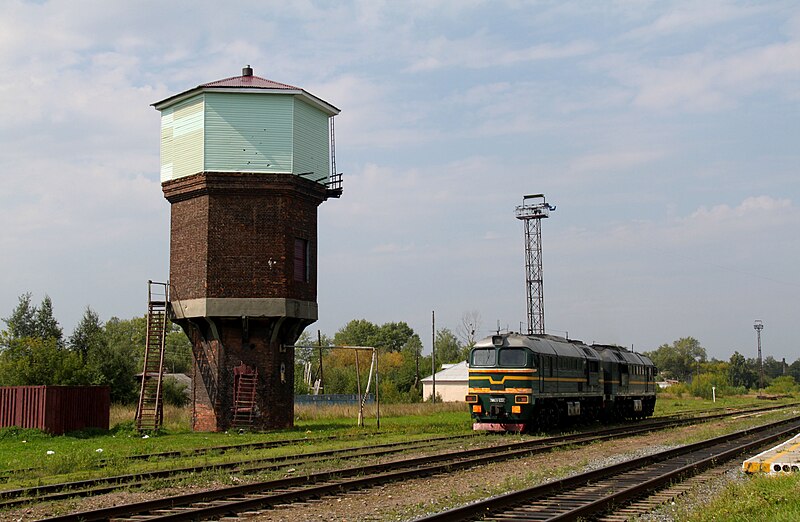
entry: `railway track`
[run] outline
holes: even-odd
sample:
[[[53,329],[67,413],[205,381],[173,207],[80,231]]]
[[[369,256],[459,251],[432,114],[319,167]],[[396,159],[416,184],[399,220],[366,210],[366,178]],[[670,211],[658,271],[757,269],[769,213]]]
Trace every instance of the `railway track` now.
[[[420,519],[429,522],[439,522],[469,520],[512,521],[551,521],[589,519],[623,506],[629,502],[649,495],[676,482],[696,475],[721,463],[800,432],[800,416],[790,419],[745,430],[632,460],[608,467],[478,502]]]
[[[115,465],[122,461],[153,461],[199,457],[211,455],[221,455],[225,453],[267,449],[324,442],[346,441],[352,439],[358,439],[363,442],[358,436],[348,436],[330,435],[332,436],[292,438],[227,445],[222,445],[183,450],[176,450],[120,456],[111,459]],[[722,411],[718,408],[706,410],[689,410],[678,412],[669,416],[658,417],[651,420],[664,420],[682,418],[697,418],[702,414],[718,415]],[[41,467],[33,466],[25,468],[16,468],[0,470],[0,481],[7,480],[12,477],[17,477],[21,474],[29,474],[41,469]],[[741,414],[756,413],[800,405],[800,402],[775,406],[743,409],[726,409],[723,413],[737,413]],[[439,437],[427,440],[453,439],[474,437],[474,434]],[[97,463],[97,467],[101,468],[110,463],[109,459],[100,459]]]
[[[220,517],[238,513],[268,509],[274,506],[304,501],[388,483],[448,472],[511,459],[524,457],[563,447],[625,437],[697,422],[697,418],[672,420],[605,429],[588,433],[567,435],[453,452],[448,452],[384,463],[316,473],[301,474],[283,479],[248,484],[96,510],[80,512],[48,519],[52,521],[93,520],[194,520]],[[734,415],[726,412],[712,417],[716,418]],[[708,420],[708,415],[700,420]]]
[[[422,441],[413,441],[375,445],[367,447],[354,447],[255,459],[251,457],[244,460],[181,467],[75,481],[57,483],[0,491],[0,509],[11,508],[33,502],[42,502],[62,500],[67,498],[95,496],[115,491],[143,486],[156,479],[180,480],[181,478],[210,471],[226,470],[241,474],[253,474],[301,467],[333,460],[344,461],[362,458],[376,458],[422,448],[433,450],[451,441],[480,437],[480,435],[459,435],[428,438]],[[645,424],[638,424],[636,428],[658,429],[670,425],[676,419],[667,418],[659,420],[652,420]],[[545,438],[546,443],[555,443],[576,441],[581,442],[586,437],[580,434]],[[605,429],[604,433],[615,434],[626,427]],[[700,419],[713,419],[732,414],[729,412]],[[696,422],[698,418],[679,417],[681,419]],[[154,455],[163,456],[174,452],[162,452]],[[256,446],[260,449],[261,445],[248,444],[247,447]],[[227,449],[238,448],[242,445],[227,447]]]
[[[170,479],[177,480],[190,475],[211,471],[226,470],[240,474],[251,474],[274,471],[295,466],[301,466],[335,460],[350,460],[360,458],[375,458],[423,448],[429,449],[438,447],[443,443],[477,437],[474,435],[460,435],[436,437],[399,443],[390,443],[361,447],[353,447],[272,457],[250,458],[229,462],[208,464],[113,476],[0,491],[0,509],[10,508],[32,502],[40,502],[60,500],[68,498],[92,496],[145,485],[156,479]]]
[[[340,441],[356,438],[349,436],[345,437],[334,435],[322,437],[293,438],[237,444],[213,446],[186,450],[177,450],[119,456],[112,459],[115,463],[121,461],[150,461],[197,457],[212,455],[219,455],[231,452],[240,452],[254,450],[270,449],[288,446]],[[30,473],[42,468],[36,467],[0,470],[0,480],[22,473]],[[109,459],[99,459],[98,466],[103,467],[109,463]],[[446,438],[458,438],[469,437],[473,435],[459,435]]]

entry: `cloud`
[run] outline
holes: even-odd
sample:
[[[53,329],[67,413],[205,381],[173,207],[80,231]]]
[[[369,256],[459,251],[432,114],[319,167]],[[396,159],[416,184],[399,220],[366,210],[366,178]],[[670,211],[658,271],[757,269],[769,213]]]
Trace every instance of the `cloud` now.
[[[667,216],[660,220],[630,220],[620,223],[599,223],[592,226],[571,228],[565,231],[565,235],[556,239],[558,247],[571,255],[586,255],[592,252],[613,251],[615,262],[623,261],[628,267],[640,263],[651,253],[712,258],[725,258],[750,266],[759,259],[759,254],[753,249],[742,246],[759,238],[777,237],[787,237],[800,227],[800,209],[788,199],[761,195],[748,197],[735,206],[721,204],[709,206],[701,206],[683,216]],[[800,246],[793,242],[771,243],[770,249],[779,248],[785,252],[797,250]],[[646,266],[640,265],[639,269],[646,270]],[[799,250],[791,255],[800,255]],[[602,256],[597,260],[602,263]]]
[[[347,143],[349,148],[372,148],[376,147],[394,149],[406,147],[438,139],[438,129],[427,128],[426,107],[424,102],[410,103],[399,85],[374,80],[360,75],[342,74],[305,87],[311,92],[342,108],[342,112],[335,120],[337,139]]]
[[[734,207],[723,204],[699,208],[689,216],[676,221],[672,235],[674,240],[682,242],[687,240],[698,241],[710,238],[717,240],[721,238],[732,239],[755,233],[765,233],[786,228],[800,227],[800,209],[794,206],[790,200],[785,198],[775,198],[764,195],[749,197]]]
[[[0,8],[0,65],[7,74],[0,78],[1,204],[4,209],[1,306],[8,312],[21,292],[48,293],[75,318],[62,320],[68,330],[88,303],[107,316],[140,314],[143,281],[166,271],[169,218],[158,180],[159,118],[150,103],[207,81],[235,75],[248,63],[260,76],[300,86],[343,109],[336,119],[338,167],[345,173],[343,198],[320,206],[320,292],[332,330],[365,310],[385,320],[409,320],[419,332],[428,328],[428,303],[437,307],[437,320],[476,307],[491,322],[515,323],[525,316],[521,226],[512,213],[522,194],[542,191],[560,207],[544,230],[548,304],[556,323],[577,324],[576,317],[603,318],[585,328],[602,340],[607,330],[666,342],[678,337],[683,325],[674,317],[687,300],[706,303],[722,293],[733,301],[759,302],[756,294],[715,274],[711,262],[751,273],[771,273],[776,280],[795,279],[797,212],[797,119],[800,13],[790,4],[685,3],[555,4],[547,6],[525,2],[446,1],[242,2],[221,11],[215,2],[200,0],[192,4],[194,24],[176,24],[185,6],[147,0],[135,4],[78,0],[71,2],[4,2]],[[775,308],[791,309],[778,288]],[[723,339],[734,328],[722,324],[713,335]]]
[[[626,78],[637,87],[638,91],[633,100],[634,105],[650,109],[666,109],[677,106],[689,110],[716,110],[729,108],[740,103],[743,97],[761,91],[770,91],[794,98],[799,94],[796,81],[788,81],[800,77],[800,41],[774,44],[723,56],[711,51],[687,54],[679,57],[660,60],[656,67],[644,66],[634,67],[634,73]]]
[[[710,208],[705,207],[701,207],[690,216],[690,220],[710,220],[716,222],[723,222],[732,220],[739,220],[743,218],[749,219],[755,215],[762,216],[768,215],[771,216],[777,215],[784,216],[784,211],[791,211],[794,207],[789,199],[778,199],[763,195],[745,199],[742,203],[735,207],[731,207],[724,204],[714,206]]]
[[[613,172],[625,171],[652,163],[664,156],[664,152],[651,150],[624,150],[622,151],[607,152],[590,154],[578,157],[570,161],[568,170],[572,173],[582,174],[583,173]]]
[[[466,37],[453,39],[445,37],[434,38],[419,46],[418,52],[421,56],[415,59],[407,69],[408,72],[421,72],[442,69],[478,69],[516,66],[537,61],[565,59],[588,55],[596,50],[596,46],[589,41],[577,40],[564,43],[546,43],[521,47],[516,47],[514,43],[497,41],[483,30]]]
[[[642,109],[663,111],[676,109],[691,112],[729,110],[742,104],[751,96],[759,94],[776,95],[789,100],[798,98],[800,73],[800,37],[795,29],[797,13],[787,19],[767,22],[774,14],[764,6],[743,7],[715,3],[668,11],[651,23],[639,27],[620,38],[620,44],[591,60],[592,67],[598,67],[629,90],[631,104]],[[731,23],[753,17],[751,24],[760,31],[749,34]],[[656,44],[659,38],[670,38],[670,47]],[[620,45],[629,41],[646,40],[634,47]],[[733,27],[744,33],[738,38],[731,38]],[[698,42],[699,30],[706,33]]]
[[[746,6],[711,0],[700,3],[692,2],[682,4],[665,5],[666,12],[660,14],[651,22],[636,28],[623,35],[623,38],[628,39],[649,41],[660,38],[668,38],[673,37],[677,34],[695,33],[700,30],[738,20],[747,19],[765,10],[757,5]]]

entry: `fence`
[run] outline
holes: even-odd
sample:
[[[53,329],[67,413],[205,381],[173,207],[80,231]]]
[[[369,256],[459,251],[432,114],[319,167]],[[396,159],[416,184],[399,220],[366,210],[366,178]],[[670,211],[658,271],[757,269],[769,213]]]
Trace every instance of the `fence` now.
[[[55,435],[87,428],[109,429],[110,388],[106,386],[14,386],[12,387],[0,387],[0,427],[14,427],[39,429]]]
[[[355,394],[322,394],[318,395],[295,395],[295,404],[304,405],[312,404],[317,405],[357,405],[359,401],[359,396]],[[374,403],[374,397],[372,394],[368,394],[365,399],[365,403]]]

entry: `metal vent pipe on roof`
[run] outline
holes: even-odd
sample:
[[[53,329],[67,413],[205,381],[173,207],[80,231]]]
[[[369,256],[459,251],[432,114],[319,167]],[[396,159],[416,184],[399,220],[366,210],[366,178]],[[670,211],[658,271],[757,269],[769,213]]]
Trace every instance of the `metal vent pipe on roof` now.
[[[246,65],[242,70],[242,76],[253,76],[253,70],[250,65]]]

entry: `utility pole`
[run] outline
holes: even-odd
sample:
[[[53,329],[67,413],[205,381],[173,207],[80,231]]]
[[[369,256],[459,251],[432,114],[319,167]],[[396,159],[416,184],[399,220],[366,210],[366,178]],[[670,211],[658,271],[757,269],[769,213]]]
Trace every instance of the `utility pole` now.
[[[432,395],[431,402],[434,403],[436,402],[436,380],[435,376],[436,372],[435,346],[435,311],[432,311]]]
[[[549,217],[549,213],[557,208],[547,203],[544,194],[524,195],[522,206],[516,207],[516,217],[524,222],[527,308],[528,328],[528,335],[545,333],[542,260],[541,229],[541,220]]]
[[[321,392],[324,390],[323,369],[323,352],[321,338],[321,332],[318,328],[318,338],[319,360],[319,379],[320,385],[317,391]]]
[[[762,390],[764,385],[764,381],[763,362],[762,358],[761,337],[761,332],[764,327],[762,320],[755,320],[754,328],[757,332],[758,357],[759,375],[760,380],[759,383],[759,390]]]

